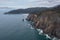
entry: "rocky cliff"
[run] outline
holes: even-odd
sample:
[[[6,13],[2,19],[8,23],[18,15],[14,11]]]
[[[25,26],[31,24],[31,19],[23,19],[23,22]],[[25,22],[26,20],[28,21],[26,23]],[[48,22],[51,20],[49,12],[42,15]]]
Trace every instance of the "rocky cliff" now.
[[[60,4],[59,6],[53,7],[50,9],[45,10],[39,13],[31,14],[28,15],[27,20],[30,21],[34,22],[34,27],[40,29],[42,29],[44,33],[48,34],[50,37],[56,37],[60,39],[60,11],[59,13],[60,9]]]

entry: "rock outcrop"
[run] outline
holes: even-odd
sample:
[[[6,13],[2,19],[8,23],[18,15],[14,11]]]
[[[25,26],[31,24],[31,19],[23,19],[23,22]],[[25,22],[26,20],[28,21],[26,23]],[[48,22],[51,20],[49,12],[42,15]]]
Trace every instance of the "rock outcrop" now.
[[[33,14],[29,14],[27,18],[28,21],[30,21],[34,22],[34,27],[40,29],[42,29],[44,33],[48,34],[50,37],[56,37],[60,39],[60,11],[59,13],[60,9],[60,6],[55,6],[57,7],[54,7],[50,9],[43,11],[39,13],[34,14],[33,12]]]

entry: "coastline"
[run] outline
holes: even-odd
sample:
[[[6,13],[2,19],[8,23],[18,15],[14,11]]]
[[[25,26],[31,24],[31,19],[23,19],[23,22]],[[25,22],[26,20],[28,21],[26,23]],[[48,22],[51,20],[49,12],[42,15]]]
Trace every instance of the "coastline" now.
[[[60,6],[54,7],[52,9],[47,9],[47,10],[42,11],[38,13],[32,13],[28,15],[26,19],[27,21],[30,21],[31,23],[35,29],[38,29],[39,32],[39,34],[41,34],[44,33],[46,35],[46,37],[51,38],[54,40],[54,39],[57,39],[57,40],[60,39]],[[43,29],[41,30],[41,29]],[[43,31],[42,30],[43,30]],[[48,34],[48,35],[47,34]]]
[[[60,39],[59,39],[55,37],[53,37],[53,38],[49,36],[49,35],[44,33],[42,29],[35,28],[31,25],[31,24],[32,24],[30,20],[30,22],[29,26],[30,24],[31,26],[32,31],[34,29],[39,33],[37,34],[46,36],[46,38],[53,40],[60,40]]]
[[[45,34],[42,29],[34,28],[34,26],[32,21],[27,21],[30,23],[27,25],[31,26],[30,25],[32,26],[30,28],[33,30],[34,29],[39,33],[37,34],[46,36],[46,38],[51,39],[50,35],[49,37],[48,34]]]
[[[56,37],[48,34],[48,33],[44,33],[44,30],[39,28],[38,24],[36,26],[35,21],[33,21],[29,19],[28,21],[30,22],[31,25],[33,25],[31,26],[31,29],[36,29],[37,30],[39,35],[45,35],[46,36],[46,38],[52,39],[52,40],[60,40],[59,38]],[[30,16],[30,15],[27,15]],[[32,16],[31,17],[32,17]],[[32,18],[33,19],[33,18]],[[48,30],[47,30],[48,31]],[[50,32],[49,33],[50,33]]]

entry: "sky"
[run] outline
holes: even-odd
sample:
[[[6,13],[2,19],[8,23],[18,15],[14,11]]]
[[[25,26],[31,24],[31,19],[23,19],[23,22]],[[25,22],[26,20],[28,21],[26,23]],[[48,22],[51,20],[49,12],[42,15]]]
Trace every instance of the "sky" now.
[[[4,7],[17,8],[23,8],[36,7],[51,7],[57,5],[59,5],[60,4],[60,0],[0,0],[0,7]]]

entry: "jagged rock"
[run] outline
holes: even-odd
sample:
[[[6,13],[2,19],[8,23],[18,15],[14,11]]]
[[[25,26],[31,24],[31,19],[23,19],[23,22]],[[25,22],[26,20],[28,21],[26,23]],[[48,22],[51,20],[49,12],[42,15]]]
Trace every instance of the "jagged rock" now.
[[[42,29],[44,33],[48,34],[49,36],[51,36],[51,37],[56,37],[60,39],[60,14],[59,14],[59,11],[60,11],[60,5],[59,8],[58,7],[54,7],[52,9],[45,10],[37,14],[29,14],[27,18],[29,20],[34,22],[35,28]],[[56,9],[55,8],[56,8]],[[58,9],[57,9],[58,8]]]

